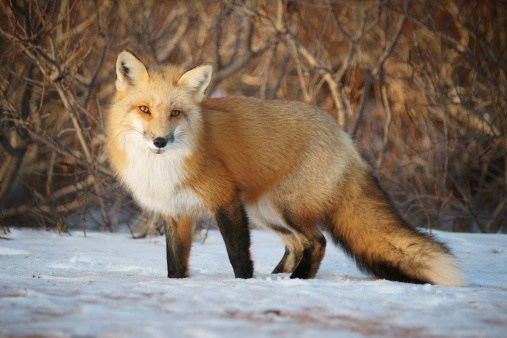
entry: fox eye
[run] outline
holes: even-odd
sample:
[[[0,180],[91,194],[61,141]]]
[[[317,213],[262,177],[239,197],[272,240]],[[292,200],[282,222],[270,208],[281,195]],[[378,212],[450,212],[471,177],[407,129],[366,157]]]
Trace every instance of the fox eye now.
[[[173,110],[171,113],[171,117],[176,117],[180,115],[181,113],[181,111],[177,110]]]
[[[138,107],[140,111],[146,114],[151,115],[151,112],[150,112],[148,107],[146,106],[140,106]]]

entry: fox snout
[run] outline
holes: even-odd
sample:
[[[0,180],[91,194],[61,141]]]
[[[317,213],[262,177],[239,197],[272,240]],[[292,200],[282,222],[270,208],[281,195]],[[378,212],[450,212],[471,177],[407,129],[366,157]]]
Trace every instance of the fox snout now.
[[[156,147],[158,148],[162,148],[166,146],[168,142],[168,140],[166,138],[158,137],[156,138],[155,138],[153,142]]]
[[[164,149],[169,143],[169,145],[173,143],[174,141],[174,135],[171,135],[167,137],[157,137],[153,139],[153,144],[156,148],[156,152],[160,154],[161,153],[166,149]]]

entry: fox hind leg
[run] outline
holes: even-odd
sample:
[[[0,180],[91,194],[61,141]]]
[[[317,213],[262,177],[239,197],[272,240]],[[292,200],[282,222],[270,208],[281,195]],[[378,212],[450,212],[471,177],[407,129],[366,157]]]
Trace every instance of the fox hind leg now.
[[[326,241],[324,236],[321,233],[320,236],[317,236],[309,238],[305,238],[306,243],[304,244],[304,248],[302,257],[297,267],[292,274],[290,278],[297,278],[306,279],[313,278],[316,274],[322,260],[324,256],[325,252]],[[315,229],[320,232],[316,227]]]
[[[268,226],[272,230],[281,238],[285,245],[285,251],[284,255],[281,260],[275,268],[272,273],[274,274],[283,273],[293,273],[296,268],[301,260],[303,253],[303,248],[297,236],[293,234],[293,232],[283,227],[273,226]]]
[[[290,278],[297,278],[306,279],[313,278],[317,272],[325,253],[326,242],[325,238],[316,225],[310,222],[296,222],[288,212],[284,212],[283,217],[287,225],[297,236],[303,248],[302,256],[297,266],[293,272]]]

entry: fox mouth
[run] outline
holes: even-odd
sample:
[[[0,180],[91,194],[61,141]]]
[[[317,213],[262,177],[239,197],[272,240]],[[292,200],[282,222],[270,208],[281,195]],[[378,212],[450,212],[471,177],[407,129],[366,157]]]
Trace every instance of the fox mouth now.
[[[173,144],[169,145],[169,144],[164,147],[160,148],[151,146],[148,146],[148,149],[153,153],[158,155],[161,154],[165,153],[171,146]]]
[[[159,149],[150,149],[156,154],[161,154],[165,152],[165,149],[157,148]]]

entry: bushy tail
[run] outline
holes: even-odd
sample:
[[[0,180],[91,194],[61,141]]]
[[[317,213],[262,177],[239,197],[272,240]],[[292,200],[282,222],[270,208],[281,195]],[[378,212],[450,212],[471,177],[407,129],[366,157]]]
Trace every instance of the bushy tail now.
[[[355,259],[359,268],[364,272],[389,280],[416,283],[427,283],[451,286],[461,286],[466,284],[466,278],[461,269],[461,264],[445,245],[434,239],[431,235],[423,234],[407,224],[396,212],[388,197],[371,174],[367,172],[362,179],[349,180],[340,191],[340,201],[336,210],[327,224],[334,240],[344,248],[348,254]]]

